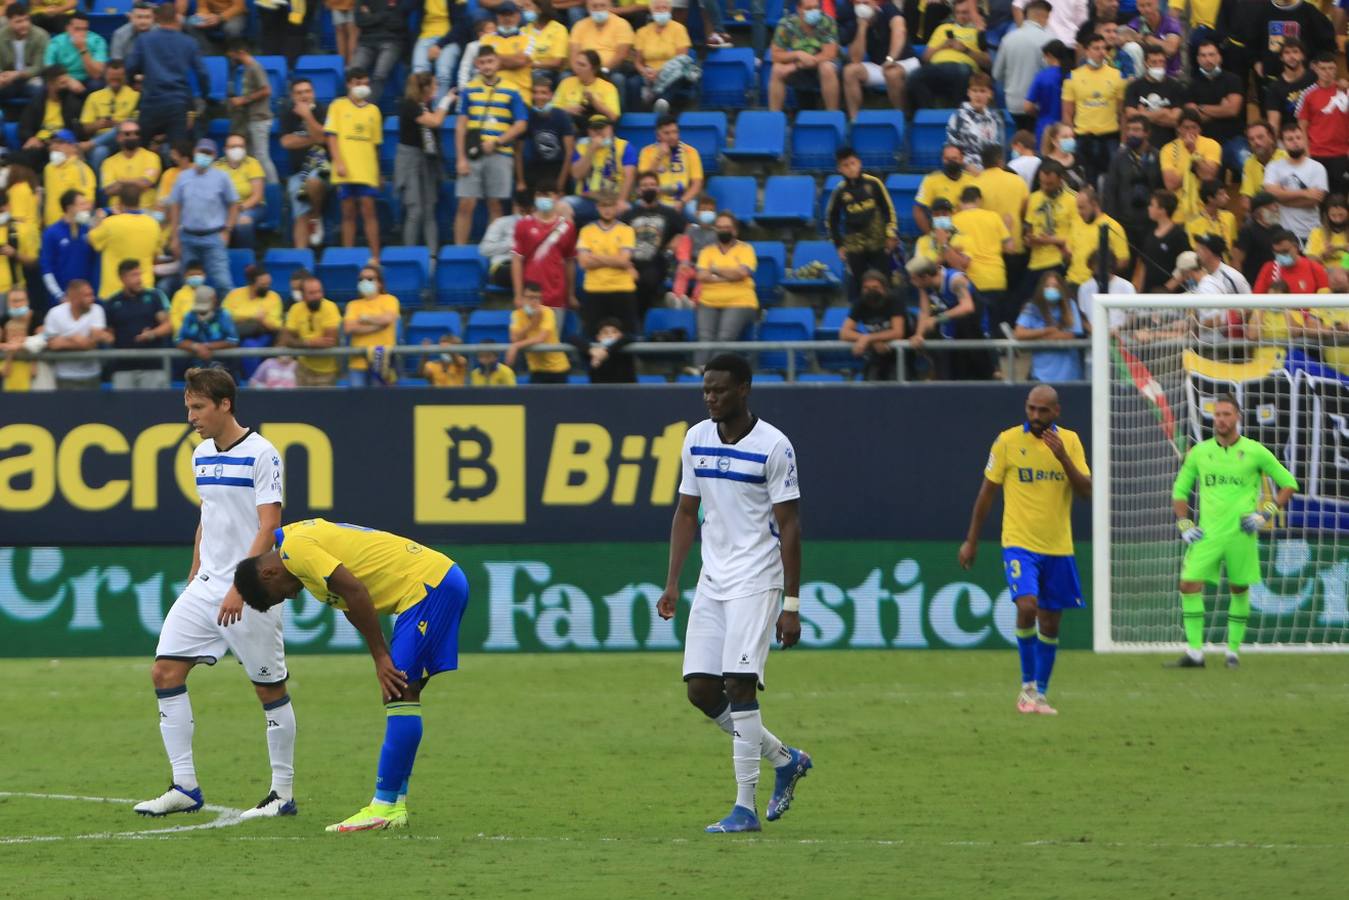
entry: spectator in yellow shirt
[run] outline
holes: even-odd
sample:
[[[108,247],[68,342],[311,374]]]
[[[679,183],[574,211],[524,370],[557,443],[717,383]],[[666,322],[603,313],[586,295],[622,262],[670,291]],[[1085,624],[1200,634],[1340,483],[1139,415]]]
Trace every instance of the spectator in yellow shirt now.
[[[400,317],[400,305],[397,298],[387,293],[381,267],[367,264],[360,272],[357,287],[361,298],[351,301],[346,308],[343,325],[351,346],[367,348],[367,354],[374,347],[393,347],[397,342],[396,327]],[[366,357],[352,356],[349,362],[349,376],[351,388],[371,387],[373,381],[380,380],[373,377]]]
[[[265,267],[260,264],[247,266],[245,273],[247,285],[234,289],[226,295],[223,305],[224,310],[230,314],[241,340],[241,345],[247,347],[271,345],[282,327],[282,304],[280,296],[272,288],[272,277]]]
[[[546,0],[521,0],[523,32],[532,41],[532,64],[535,71],[545,71],[554,78],[567,67],[569,55],[568,48],[570,37],[566,27],[556,19],[553,4]]]
[[[439,337],[439,355],[435,357],[423,357],[419,369],[419,376],[427,380],[431,387],[460,387],[465,385],[468,373],[467,360],[463,355],[452,352],[453,346],[462,342],[459,336],[446,332]],[[430,347],[430,338],[422,340],[422,344]]]
[[[1250,154],[1243,163],[1240,190],[1243,210],[1249,215],[1251,199],[1263,190],[1265,168],[1267,164],[1275,160],[1288,158],[1286,151],[1278,147],[1274,129],[1267,121],[1256,121],[1246,127],[1246,135]]]
[[[330,348],[338,346],[343,314],[334,302],[324,297],[324,286],[317,277],[310,275],[302,282],[300,302],[293,303],[287,312],[283,340],[284,345],[299,348]],[[297,379],[298,386],[335,386],[340,370],[340,360],[335,356],[299,356],[298,360]]]
[[[121,189],[127,185],[137,185],[141,190],[141,208],[147,209],[155,206],[156,200],[155,186],[161,178],[162,164],[159,155],[142,147],[140,126],[134,121],[123,121],[116,129],[118,152],[106,157],[99,168],[100,181],[105,195],[112,198],[111,208],[115,212],[122,211],[120,197]]]
[[[102,255],[99,299],[105,299],[120,290],[119,264],[124,260],[133,259],[139,262],[146,289],[155,286],[154,261],[161,239],[161,228],[158,222],[140,209],[141,187],[136,183],[127,183],[121,189],[121,205],[123,212],[107,217],[90,230],[88,237],[90,246]]]
[[[757,257],[752,246],[738,240],[738,221],[729,211],[721,211],[713,221],[717,242],[704,248],[697,258],[697,276],[701,288],[697,319],[698,341],[736,341],[757,318],[759,305],[754,283],[754,274],[757,268]],[[699,353],[699,364],[705,363],[710,354]]]
[[[1349,268],[1346,263],[1349,258],[1349,201],[1341,194],[1333,194],[1326,198],[1322,224],[1310,232],[1305,251],[1307,257],[1322,263],[1329,271],[1333,268]]]
[[[984,198],[980,187],[972,186],[962,190],[960,209],[951,219],[955,230],[963,239],[962,251],[970,260],[966,275],[978,291],[989,311],[991,329],[997,329],[1001,323],[1014,323],[1023,303],[1019,295],[1008,296],[1007,270],[1003,255],[1011,252],[1014,246],[1010,232],[1001,215],[983,207]]]
[[[1071,295],[1076,296],[1077,288],[1088,281],[1095,273],[1091,267],[1091,256],[1100,251],[1101,227],[1105,226],[1108,231],[1108,249],[1112,258],[1111,273],[1116,275],[1125,268],[1129,260],[1129,251],[1127,238],[1122,226],[1116,221],[1102,212],[1099,198],[1094,189],[1088,186],[1077,193],[1076,200],[1078,219],[1068,243],[1068,249],[1071,258],[1067,274]]]
[[[1196,214],[1185,224],[1185,231],[1191,244],[1195,244],[1197,238],[1202,235],[1216,235],[1223,238],[1225,245],[1229,248],[1235,245],[1237,233],[1237,222],[1234,214],[1227,209],[1229,198],[1226,186],[1219,180],[1205,181],[1201,186],[1199,195],[1202,206]],[[1230,262],[1230,256],[1224,254],[1224,262]]]
[[[1077,156],[1084,165],[1088,184],[1092,184],[1107,171],[1111,158],[1119,146],[1120,114],[1124,97],[1125,83],[1118,69],[1106,64],[1106,40],[1094,33],[1087,41],[1084,64],[1073,71],[1071,77],[1063,83],[1061,91],[1062,107],[1062,121],[1072,125],[1077,137]]]
[[[655,173],[659,179],[662,202],[681,209],[687,204],[696,200],[702,191],[704,183],[704,171],[700,155],[696,148],[681,142],[678,122],[675,117],[667,115],[658,120],[656,131],[657,142],[643,148],[638,158],[637,171]]]
[[[975,177],[965,170],[963,151],[957,146],[948,143],[942,150],[942,166],[940,171],[930,173],[923,178],[914,199],[913,213],[920,230],[925,233],[931,226],[930,208],[937,199],[944,199],[955,206],[965,188],[976,185]]]
[[[480,351],[476,357],[479,366],[472,370],[469,376],[470,384],[474,386],[514,386],[517,382],[516,376],[513,370],[500,362],[499,354],[494,351]]]
[[[585,122],[595,116],[601,116],[617,122],[622,107],[619,90],[615,84],[600,77],[601,65],[598,52],[593,50],[583,50],[572,59],[573,74],[559,82],[552,105]]]
[[[514,368],[520,352],[539,344],[560,344],[559,328],[555,309],[543,305],[541,287],[536,283],[526,282],[523,287],[520,305],[512,312],[509,331],[511,343],[505,358],[506,365]],[[571,365],[566,353],[559,351],[525,352],[531,384],[561,384],[567,382]]]
[[[169,316],[172,334],[176,336],[181,330],[183,321],[192,309],[195,299],[195,289],[206,283],[204,264],[199,261],[193,261],[186,266],[184,272],[184,284],[171,297]]]
[[[490,10],[495,18],[496,30],[482,35],[479,41],[480,47],[493,47],[499,62],[499,74],[503,85],[515,89],[522,97],[528,97],[532,89],[533,57],[533,45],[529,36],[523,33],[520,27],[522,12],[513,0],[504,0]]]
[[[586,50],[596,51],[601,59],[599,69],[604,70],[621,95],[625,93],[626,78],[632,71],[630,58],[635,36],[631,25],[622,17],[614,14],[612,0],[586,0],[587,18],[576,23],[571,30],[570,51],[573,71],[576,71],[576,58]]]
[[[101,171],[102,162],[115,150],[119,139],[118,124],[136,119],[140,96],[127,82],[124,61],[112,59],[105,67],[106,86],[87,95],[80,116],[81,134],[85,142],[83,146],[93,169]]]
[[[43,170],[43,184],[45,195],[43,227],[50,227],[62,218],[59,198],[68,190],[76,190],[94,202],[96,193],[97,180],[93,170],[81,159],[75,135],[69,130],[61,129],[52,136],[48,161]]]
[[[650,0],[651,22],[638,29],[635,36],[635,66],[640,86],[640,101],[642,108],[654,108],[662,115],[668,110],[672,102],[677,105],[686,104],[696,97],[701,75],[696,59],[688,55],[691,45],[691,39],[684,25],[673,20],[671,0]]]
[[[599,220],[581,228],[577,242],[578,264],[584,272],[585,301],[582,308],[587,330],[593,332],[600,320],[612,316],[623,322],[626,331],[636,332],[636,272],[632,259],[636,244],[635,232],[631,226],[617,220],[619,205],[617,195],[605,191],[595,199]]]
[[[1165,189],[1179,196],[1179,203],[1173,219],[1183,225],[1200,210],[1199,187],[1203,182],[1218,178],[1221,164],[1221,147],[1216,140],[1201,136],[1201,121],[1197,112],[1187,108],[1181,114],[1177,130],[1178,137],[1164,146],[1160,153],[1160,163]]]
[[[230,246],[236,248],[253,249],[255,245],[255,234],[256,222],[265,214],[264,168],[258,160],[247,154],[247,142],[244,136],[238,133],[227,136],[223,158],[215,161],[214,166],[228,174],[239,198],[239,212],[231,235]]]

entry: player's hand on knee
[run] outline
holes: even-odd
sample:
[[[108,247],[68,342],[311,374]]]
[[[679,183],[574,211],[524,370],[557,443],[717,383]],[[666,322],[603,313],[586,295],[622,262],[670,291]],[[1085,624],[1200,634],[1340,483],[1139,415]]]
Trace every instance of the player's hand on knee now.
[[[227,626],[239,621],[242,617],[244,608],[244,602],[241,596],[235,588],[231,586],[220,606],[217,619],[218,625]]]
[[[776,636],[778,641],[783,648],[790,648],[798,643],[801,632],[799,612],[792,612],[782,611],[779,616],[776,625]]]
[[[390,657],[386,655],[376,660],[376,670],[383,697],[386,702],[402,698],[404,692],[407,686],[407,677],[405,673],[395,667]]]
[[[1202,539],[1204,535],[1202,529],[1197,526],[1193,520],[1187,518],[1178,520],[1177,527],[1185,544],[1191,545]],[[1243,529],[1245,526],[1243,519]]]

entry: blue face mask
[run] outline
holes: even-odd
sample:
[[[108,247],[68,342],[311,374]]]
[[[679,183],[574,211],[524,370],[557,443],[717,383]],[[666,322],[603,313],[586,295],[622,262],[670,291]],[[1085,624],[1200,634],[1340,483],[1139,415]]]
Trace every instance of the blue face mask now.
[[[1055,287],[1047,287],[1044,291],[1044,296],[1047,301],[1054,302],[1061,300],[1062,295],[1060,290]]]
[[[819,23],[822,17],[822,12],[818,9],[814,9],[803,12],[802,18],[807,25],[814,26]]]
[[[554,209],[555,203],[552,197],[544,196],[540,196],[535,198],[535,208],[537,212],[548,213]]]
[[[1060,148],[1062,152],[1070,154],[1076,153],[1077,145],[1074,137],[1068,137],[1070,138],[1065,138],[1060,141]]]
[[[1276,254],[1275,259],[1278,265],[1285,268],[1293,266],[1295,263],[1295,257],[1291,254]]]
[[[198,275],[187,276],[185,280],[187,285],[194,288],[202,286],[205,282],[204,276]]]
[[[666,26],[671,20],[673,15],[669,12],[657,12],[652,14],[652,18],[655,23],[660,26]]]
[[[527,24],[532,24],[536,22],[538,18],[538,13],[533,10],[525,10],[522,14],[523,21]]]
[[[949,231],[952,229],[952,219],[948,216],[938,216],[933,219],[933,227]]]
[[[203,169],[208,168],[215,159],[212,155],[204,153],[196,153],[193,158],[194,165],[198,168]]]
[[[8,311],[9,318],[16,318],[28,315],[30,311],[30,307],[25,306],[23,307],[11,307]]]
[[[698,214],[698,219],[699,223],[705,226],[710,226],[715,222],[716,214],[714,210],[701,210]]]
[[[590,18],[598,25],[603,25],[608,21],[610,14],[608,10],[598,10],[589,13]]]
[[[498,26],[497,31],[500,34],[504,36],[512,36],[518,33],[518,26]]]

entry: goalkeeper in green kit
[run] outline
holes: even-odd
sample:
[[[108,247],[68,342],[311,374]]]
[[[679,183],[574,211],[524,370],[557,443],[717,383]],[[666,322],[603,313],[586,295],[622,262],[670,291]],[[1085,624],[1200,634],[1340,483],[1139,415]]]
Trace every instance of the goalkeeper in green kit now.
[[[1239,666],[1238,651],[1245,635],[1251,605],[1249,587],[1260,582],[1257,532],[1269,524],[1297,489],[1297,481],[1264,445],[1239,435],[1240,409],[1231,395],[1220,397],[1213,406],[1213,437],[1190,448],[1173,488],[1173,506],[1182,540],[1187,544],[1179,587],[1187,651],[1173,666],[1184,668],[1203,667],[1204,583],[1217,584],[1224,563],[1231,592],[1228,616],[1227,668]],[[1263,475],[1272,479],[1279,489],[1275,500],[1259,503]],[[1189,496],[1197,485],[1199,500],[1199,524],[1190,519]]]

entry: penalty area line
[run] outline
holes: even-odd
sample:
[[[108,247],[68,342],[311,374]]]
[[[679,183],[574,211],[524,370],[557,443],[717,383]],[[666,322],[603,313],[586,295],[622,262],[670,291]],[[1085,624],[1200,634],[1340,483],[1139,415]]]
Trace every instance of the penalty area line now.
[[[49,835],[0,837],[0,845],[45,843],[69,840],[108,840],[115,839],[128,840],[162,838],[187,832],[222,828],[240,824],[244,810],[210,804],[205,804],[202,811],[216,813],[216,819],[204,823],[134,831],[111,831],[74,835]],[[138,801],[130,799],[66,794],[0,791],[0,798],[51,800],[133,805]]]
[[[1349,843],[1321,844],[1232,841],[1204,843],[1194,842],[1141,842],[1050,839],[1016,842],[971,840],[945,841],[913,840],[909,839],[785,838],[764,837],[751,833],[737,836],[737,842],[799,846],[853,846],[930,848],[939,847],[986,849],[1002,847],[1094,847],[1112,849],[1174,850],[1181,849],[1216,850],[1285,850],[1289,851],[1326,850],[1349,851]],[[699,838],[625,838],[604,836],[591,838],[563,836],[528,836],[479,833],[474,839],[482,842],[645,844],[655,843],[684,844],[694,843]]]

